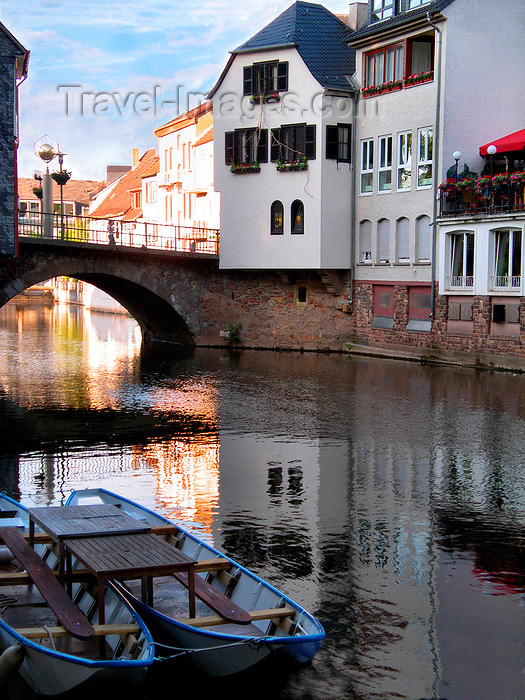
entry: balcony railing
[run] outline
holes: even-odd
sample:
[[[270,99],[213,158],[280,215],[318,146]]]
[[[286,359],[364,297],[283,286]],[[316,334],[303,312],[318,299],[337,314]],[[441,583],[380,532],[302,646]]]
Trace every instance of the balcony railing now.
[[[114,247],[136,248],[169,252],[180,252],[192,254],[208,254],[217,255],[219,251],[219,229],[179,226],[146,222],[136,222],[75,216],[61,216],[55,213],[52,217],[52,226],[47,230],[42,220],[45,215],[38,213],[19,216],[18,228],[19,236],[70,242],[97,244]]]
[[[490,282],[491,280],[491,289],[495,291],[519,290],[521,287],[521,276],[492,276]]]
[[[524,202],[524,182],[520,180],[514,181],[511,175],[506,182],[504,177],[499,183],[488,177],[478,179],[471,182],[460,181],[457,185],[455,182],[447,182],[440,186],[440,217],[478,216],[525,211]]]
[[[447,280],[447,289],[453,290],[456,289],[473,289],[473,276],[470,276],[449,276]]]

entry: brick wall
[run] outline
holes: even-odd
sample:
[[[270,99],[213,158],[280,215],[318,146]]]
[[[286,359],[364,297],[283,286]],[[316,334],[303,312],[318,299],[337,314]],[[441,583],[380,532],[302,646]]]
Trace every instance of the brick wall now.
[[[15,231],[14,227],[15,217],[14,192],[15,182],[14,166],[15,98],[15,71],[12,42],[0,32],[0,254],[12,256],[15,254]]]

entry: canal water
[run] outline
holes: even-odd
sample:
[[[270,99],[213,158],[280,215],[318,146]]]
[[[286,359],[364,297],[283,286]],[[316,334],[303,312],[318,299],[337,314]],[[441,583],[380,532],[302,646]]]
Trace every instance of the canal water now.
[[[12,302],[0,311],[0,489],[29,505],[61,505],[74,488],[103,486],[181,521],[311,610],[325,626],[326,638],[313,663],[301,668],[270,668],[238,678],[210,682],[181,665],[161,666],[137,696],[141,700],[174,700],[191,694],[269,699],[426,698],[507,700],[525,698],[525,376],[334,355],[212,350],[181,351],[165,344],[143,354],[137,325],[128,317],[90,313],[77,307]],[[11,698],[33,697],[16,682]]]

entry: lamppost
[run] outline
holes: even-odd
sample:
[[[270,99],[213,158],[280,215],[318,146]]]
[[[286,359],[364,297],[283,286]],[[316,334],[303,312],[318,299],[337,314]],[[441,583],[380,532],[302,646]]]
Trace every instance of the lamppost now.
[[[455,161],[455,176],[456,184],[454,201],[455,203],[454,212],[456,216],[457,210],[457,198],[458,186],[457,188],[458,182],[458,163],[462,155],[460,151],[455,151],[453,154],[453,158]]]
[[[59,150],[57,154],[59,163],[59,172],[53,172],[51,176],[60,188],[60,206],[61,228],[61,239],[65,239],[64,222],[64,216],[63,193],[63,187],[69,180],[72,174],[68,171],[63,169],[63,156],[66,155]]]
[[[42,180],[42,210],[43,236],[47,238],[52,238],[53,232],[53,215],[52,186],[51,177],[49,171],[49,163],[56,157],[58,150],[58,143],[46,134],[35,142],[34,146],[36,155],[46,163],[46,171],[43,175]]]
[[[489,197],[489,210],[492,205],[492,193],[493,161],[493,156],[497,153],[497,148],[493,143],[487,147],[487,153],[490,157],[490,174]]]

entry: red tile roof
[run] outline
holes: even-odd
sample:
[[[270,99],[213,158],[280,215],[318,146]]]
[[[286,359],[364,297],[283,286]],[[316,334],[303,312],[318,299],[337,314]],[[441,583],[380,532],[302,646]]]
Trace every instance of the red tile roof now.
[[[106,183],[102,181],[84,180],[78,180],[70,179],[63,187],[63,199],[67,202],[76,202],[88,205],[95,194],[99,192],[104,188]],[[18,196],[22,201],[38,199],[33,192],[33,187],[38,187],[40,183],[33,178],[18,178]],[[52,180],[52,195],[53,201],[60,201],[60,187]]]
[[[143,174],[148,172],[155,165],[155,161],[158,160],[154,149],[148,149],[140,159],[136,166],[124,175],[108,195],[90,214],[91,216],[107,218],[118,217],[125,215],[132,210],[132,204],[130,192],[141,188],[142,178]],[[141,215],[140,214],[133,214],[134,219]]]

